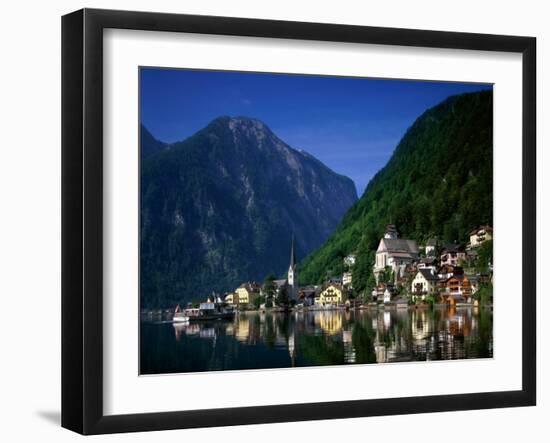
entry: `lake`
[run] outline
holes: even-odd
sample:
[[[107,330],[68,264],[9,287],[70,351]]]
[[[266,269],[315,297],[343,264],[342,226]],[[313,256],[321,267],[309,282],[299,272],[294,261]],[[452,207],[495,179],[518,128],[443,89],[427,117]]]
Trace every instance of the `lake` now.
[[[390,309],[345,311],[341,310],[280,313],[240,312],[232,321],[193,322],[184,325],[143,317],[140,326],[140,374],[147,374],[314,366],[482,358],[493,358],[493,317],[491,308],[463,307],[437,307],[433,309]]]

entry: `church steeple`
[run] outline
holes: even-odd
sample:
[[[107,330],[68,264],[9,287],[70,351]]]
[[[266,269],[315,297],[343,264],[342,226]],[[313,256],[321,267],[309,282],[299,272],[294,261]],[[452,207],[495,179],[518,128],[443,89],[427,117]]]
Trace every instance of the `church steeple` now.
[[[290,268],[295,268],[296,264],[295,248],[294,241],[294,235],[293,233],[291,243],[290,262]]]
[[[296,267],[297,261],[296,263],[295,246],[294,235],[292,235],[291,246],[290,257],[290,261],[287,280],[290,287],[291,287],[293,291],[296,287],[297,279]]]

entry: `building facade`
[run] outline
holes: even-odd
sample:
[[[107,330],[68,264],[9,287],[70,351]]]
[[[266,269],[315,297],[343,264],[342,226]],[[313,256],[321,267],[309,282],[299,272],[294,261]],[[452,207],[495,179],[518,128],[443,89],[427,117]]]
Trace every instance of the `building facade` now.
[[[438,282],[439,280],[438,276],[433,269],[419,269],[417,273],[412,281],[411,286],[411,292],[415,301],[418,299],[424,300],[426,296],[437,291]]]
[[[457,302],[467,302],[471,301],[472,291],[472,286],[470,281],[467,276],[461,275],[454,275],[445,281],[444,289],[441,293],[441,297],[448,303],[453,304]]]
[[[352,288],[352,272],[344,272],[342,278],[342,284],[347,287],[350,288]]]
[[[343,303],[344,299],[343,294],[343,288],[339,286],[334,284],[330,284],[315,297],[315,304],[324,306],[328,304],[335,305]]]
[[[457,266],[462,262],[466,261],[466,255],[465,248],[460,245],[452,244],[454,245],[446,245],[443,249],[442,254],[440,258],[440,265],[445,266],[443,265]]]
[[[260,296],[260,285],[254,282],[248,282],[240,285],[234,292],[232,300],[233,302],[232,304],[249,306],[253,304],[256,299]]]
[[[416,241],[400,238],[395,225],[390,224],[386,228],[386,232],[380,242],[376,252],[375,263],[373,270],[377,283],[382,273],[389,267],[394,274],[395,281],[397,281],[404,273],[406,267],[414,262],[418,259],[419,253],[418,247]]]
[[[469,236],[470,240],[469,247],[474,248],[479,247],[483,243],[488,240],[492,240],[493,236],[493,230],[491,226],[485,225],[477,228],[470,232]]]

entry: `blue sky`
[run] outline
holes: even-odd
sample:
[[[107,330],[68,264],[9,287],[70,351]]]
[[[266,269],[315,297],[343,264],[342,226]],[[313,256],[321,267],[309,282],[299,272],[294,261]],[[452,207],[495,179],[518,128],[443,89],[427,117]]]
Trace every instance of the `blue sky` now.
[[[293,148],[303,149],[316,157],[336,172],[348,176],[355,182],[359,196],[376,172],[386,164],[397,144],[407,129],[422,112],[454,94],[492,88],[492,86],[480,84],[315,76],[173,69],[140,68],[140,120],[158,140],[173,142],[187,138],[221,115],[255,117],[268,125],[276,135]]]

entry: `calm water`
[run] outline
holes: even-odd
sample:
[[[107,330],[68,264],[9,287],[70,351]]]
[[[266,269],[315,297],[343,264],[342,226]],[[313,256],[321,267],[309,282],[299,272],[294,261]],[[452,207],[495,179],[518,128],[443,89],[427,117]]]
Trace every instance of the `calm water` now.
[[[487,358],[493,356],[492,309],[466,308],[437,308],[433,310],[409,310],[329,311],[281,313],[238,313],[234,320],[174,325],[170,322],[141,320],[141,373],[145,374],[290,367],[324,365],[355,364],[477,358]]]

